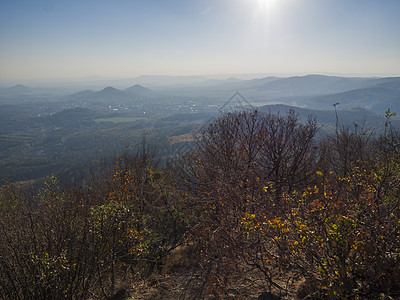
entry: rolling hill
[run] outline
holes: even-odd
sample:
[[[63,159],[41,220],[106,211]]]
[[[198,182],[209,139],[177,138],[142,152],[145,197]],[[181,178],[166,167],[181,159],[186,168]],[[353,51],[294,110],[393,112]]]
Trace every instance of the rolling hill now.
[[[340,107],[344,109],[360,107],[382,114],[389,108],[393,111],[400,112],[400,78],[388,78],[384,80],[379,80],[383,83],[376,84],[365,88],[355,89],[350,91],[313,98],[310,102],[308,106],[323,109],[331,108],[333,103],[340,103]]]

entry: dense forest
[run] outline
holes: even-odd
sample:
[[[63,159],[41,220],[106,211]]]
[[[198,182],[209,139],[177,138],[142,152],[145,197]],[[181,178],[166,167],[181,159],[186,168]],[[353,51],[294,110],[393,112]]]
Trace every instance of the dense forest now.
[[[313,117],[303,120],[293,111],[283,114],[274,114],[270,111],[251,109],[223,113],[196,135],[187,150],[167,163],[159,164],[155,149],[144,139],[139,148],[126,150],[113,160],[92,172],[84,182],[65,188],[56,176],[51,176],[38,188],[19,183],[3,182],[0,189],[0,297],[6,299],[124,299],[135,294],[143,282],[158,287],[163,285],[163,278],[180,277],[180,290],[164,288],[161,295],[149,295],[147,299],[227,299],[231,298],[288,299],[392,299],[400,296],[400,202],[400,134],[391,124],[392,113],[388,110],[383,132],[372,132],[355,123],[353,128],[334,127],[329,132],[319,133],[320,128]]]

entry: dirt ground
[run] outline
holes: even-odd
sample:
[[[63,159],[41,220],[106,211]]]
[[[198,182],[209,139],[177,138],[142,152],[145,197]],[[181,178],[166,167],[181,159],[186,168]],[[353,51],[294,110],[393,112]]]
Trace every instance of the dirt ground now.
[[[264,276],[256,271],[242,266],[233,272],[235,273],[230,279],[230,284],[226,291],[216,296],[206,287],[204,278],[210,280],[205,269],[199,266],[198,252],[193,252],[194,247],[183,246],[176,249],[170,254],[163,268],[160,272],[155,272],[145,279],[139,280],[127,280],[118,285],[121,289],[111,299],[116,300],[156,300],[160,299],[171,300],[218,299],[258,299],[262,293],[266,293],[270,296],[259,300],[296,299],[296,292],[302,282],[294,281],[298,278],[292,278],[286,274],[279,275],[274,273],[274,278],[281,278],[275,282],[282,287],[288,288],[288,292],[280,292],[276,287],[270,290]]]
[[[139,300],[156,299],[175,300],[214,299],[218,299],[205,288],[204,283],[197,269],[187,270],[182,269],[169,274],[159,275],[153,275],[148,279],[135,283],[135,285],[127,289],[126,294],[131,299]],[[227,294],[220,295],[220,299],[258,299],[262,293],[270,293],[266,289],[262,281],[256,277],[256,274],[242,274],[232,281],[232,288],[228,289]],[[272,289],[271,294],[277,297],[263,298],[263,300],[286,299],[296,299],[296,291],[298,284],[292,286],[287,295],[279,295],[279,291]]]

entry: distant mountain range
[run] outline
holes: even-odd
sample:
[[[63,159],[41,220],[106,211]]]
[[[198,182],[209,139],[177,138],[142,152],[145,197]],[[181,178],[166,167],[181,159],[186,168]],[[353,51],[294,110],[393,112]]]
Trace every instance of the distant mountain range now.
[[[354,108],[350,109],[337,109],[338,123],[339,128],[344,128],[354,127],[355,125],[364,130],[368,130],[383,129],[385,121],[385,117],[381,115],[362,108]],[[334,127],[336,123],[336,114],[333,107],[328,110],[322,110],[302,108],[280,104],[277,105],[268,105],[257,108],[261,111],[284,115],[288,113],[290,110],[294,110],[298,114],[301,121],[306,121],[310,116],[315,118],[319,125]],[[394,121],[396,126],[400,125],[399,121]]]
[[[344,109],[359,107],[365,108],[372,111],[383,114],[389,108],[393,111],[400,112],[400,78],[383,78],[372,81],[373,85],[366,87],[339,93],[317,97],[311,99],[309,106],[314,108],[325,109],[331,107],[335,103],[339,103],[340,107]]]
[[[306,75],[308,76],[297,77],[299,76],[280,79],[258,86],[257,89],[263,91],[278,91],[284,94],[292,96],[301,95],[299,96],[329,94],[334,93],[370,86],[378,83],[381,79],[361,78],[348,78],[332,76],[316,75]]]
[[[332,104],[340,102],[340,108],[345,109],[357,107],[367,109],[382,114],[389,108],[393,111],[400,112],[400,77],[370,78],[329,76],[312,74],[304,76],[295,76],[286,78],[274,77],[268,77],[245,80],[234,78],[220,80],[212,79],[202,76],[141,76],[130,80],[131,86],[125,89],[120,89],[110,86],[98,91],[86,90],[65,95],[55,94],[54,99],[65,102],[76,102],[105,103],[110,100],[124,102],[144,98],[163,99],[177,97],[196,99],[207,99],[208,103],[214,101],[217,105],[227,99],[235,92],[239,91],[254,105],[258,106],[270,103],[279,103],[311,108],[326,110],[332,109]],[[12,97],[35,96],[48,94],[51,89],[34,88],[23,85],[16,85],[11,87],[0,89],[0,100],[4,103],[11,103]],[[152,85],[152,89],[145,87]]]
[[[307,75],[305,76],[297,76],[285,78],[273,77],[268,77],[257,79],[243,80],[232,78],[221,80],[207,80],[193,84],[189,84],[185,85],[185,95],[189,95],[193,94],[211,97],[224,97],[237,91],[239,91],[247,98],[257,103],[270,102],[291,104],[295,102],[297,106],[327,109],[331,108],[333,103],[342,102],[347,104],[343,108],[361,107],[366,108],[382,113],[390,106],[400,112],[400,104],[397,104],[400,94],[400,77],[373,78],[355,77],[345,77],[318,75]],[[168,91],[170,93],[182,91],[183,87],[171,86]]]
[[[65,96],[61,99],[64,101],[87,101],[91,102],[98,101],[110,101],[108,100],[117,101],[127,101],[131,100],[135,98],[146,96],[151,96],[153,92],[149,89],[137,84],[124,90],[120,90],[113,87],[107,87],[101,90],[96,92],[91,90],[88,90],[80,92]]]

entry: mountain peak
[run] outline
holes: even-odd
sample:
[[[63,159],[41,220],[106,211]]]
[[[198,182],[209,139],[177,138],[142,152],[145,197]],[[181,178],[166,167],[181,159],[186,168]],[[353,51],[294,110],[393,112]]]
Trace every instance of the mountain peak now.
[[[136,84],[124,90],[127,92],[132,94],[141,95],[148,94],[152,92],[153,91],[139,84]]]
[[[37,92],[37,90],[33,88],[20,84],[18,84],[11,87],[3,88],[0,89],[0,93],[3,95],[11,96],[22,95],[32,94],[36,92]]]
[[[113,92],[118,91],[116,88],[109,86],[100,91],[101,92]]]

